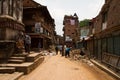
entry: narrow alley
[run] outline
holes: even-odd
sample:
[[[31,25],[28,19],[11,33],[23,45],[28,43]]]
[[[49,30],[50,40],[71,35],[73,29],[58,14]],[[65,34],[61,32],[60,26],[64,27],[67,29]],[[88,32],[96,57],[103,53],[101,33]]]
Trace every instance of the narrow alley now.
[[[30,74],[26,75],[25,75],[18,80],[117,80],[115,79],[103,71],[98,68],[94,65],[89,65],[82,61],[76,61],[72,60],[69,58],[62,57],[59,55],[55,55],[57,56],[45,56],[45,59],[43,63],[33,71]]]
[[[120,80],[120,15],[120,0],[0,0],[0,80]]]

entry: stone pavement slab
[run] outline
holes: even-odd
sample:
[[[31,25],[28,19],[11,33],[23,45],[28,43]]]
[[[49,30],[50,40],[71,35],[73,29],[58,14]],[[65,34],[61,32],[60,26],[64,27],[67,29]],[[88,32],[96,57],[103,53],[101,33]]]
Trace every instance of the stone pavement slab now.
[[[0,67],[0,73],[11,73],[15,72],[15,67]]]
[[[92,59],[91,58],[91,62],[98,66],[99,68],[105,71],[119,80],[120,80],[120,75],[119,75],[111,70],[109,69],[105,66],[96,61]]]
[[[0,74],[0,80],[17,80],[24,74],[21,72],[15,72],[11,74]]]

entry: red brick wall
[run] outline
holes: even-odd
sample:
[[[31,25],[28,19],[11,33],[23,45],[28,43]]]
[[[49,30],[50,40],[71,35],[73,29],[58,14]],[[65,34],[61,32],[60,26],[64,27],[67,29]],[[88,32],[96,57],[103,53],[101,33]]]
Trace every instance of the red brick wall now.
[[[102,16],[100,15],[99,14],[96,18],[95,22],[94,23],[95,33],[99,33],[101,31],[102,21]]]
[[[98,33],[102,31],[101,28],[102,30],[102,19],[103,13],[107,12],[107,28],[118,26],[120,25],[120,1],[118,0],[107,0],[106,4],[104,4],[102,8],[100,13],[99,14],[96,18],[95,22],[94,23],[95,33]]]
[[[111,0],[111,1],[108,13],[108,19],[107,23],[108,21],[108,26],[106,27],[112,27],[120,25],[120,1],[118,0]]]
[[[64,31],[65,35],[68,35],[74,38],[75,37],[77,33],[76,29],[78,26],[78,19],[76,18],[71,17],[73,16],[69,16],[64,18],[64,24],[65,22],[64,26],[65,32]],[[71,25],[70,23],[70,19],[76,20],[75,21],[75,25]],[[69,20],[68,21],[68,19],[69,19]]]

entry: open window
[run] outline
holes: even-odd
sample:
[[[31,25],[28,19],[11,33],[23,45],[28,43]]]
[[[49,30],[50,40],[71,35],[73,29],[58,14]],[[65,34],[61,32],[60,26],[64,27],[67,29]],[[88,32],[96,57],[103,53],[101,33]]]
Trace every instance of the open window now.
[[[107,27],[107,19],[108,15],[106,11],[104,14],[103,12],[102,19],[102,30],[106,29]]]

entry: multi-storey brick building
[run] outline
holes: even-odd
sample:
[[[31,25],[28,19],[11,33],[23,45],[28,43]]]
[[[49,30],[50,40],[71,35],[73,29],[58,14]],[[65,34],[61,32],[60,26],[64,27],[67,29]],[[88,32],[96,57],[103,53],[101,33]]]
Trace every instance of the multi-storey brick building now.
[[[48,49],[50,45],[53,45],[55,41],[55,27],[54,20],[51,16],[46,6],[44,6],[32,0],[23,0],[24,5],[22,6],[24,6],[23,13],[23,22],[25,25],[25,32],[29,35],[31,36],[31,43],[32,41],[31,46],[32,48],[36,48],[37,49],[39,44],[41,45],[40,47],[44,49]]]
[[[106,0],[105,3],[102,8],[100,13],[99,14],[96,18],[95,23],[94,21],[94,26],[95,30],[94,37],[96,39],[95,41],[99,40],[98,41],[98,44],[102,44],[101,43],[103,44],[101,45],[96,46],[97,48],[101,46],[102,46],[102,49],[98,49],[98,54],[100,54],[102,52],[107,52],[111,54],[118,55],[120,55],[120,45],[117,44],[119,44],[120,36],[120,15],[119,17],[120,11],[119,12],[120,7],[119,4],[120,2],[117,0]]]
[[[9,58],[10,54],[11,56],[15,50],[16,46],[15,48],[16,44],[15,43],[19,40],[21,39],[22,41],[22,37],[20,36],[24,30],[24,26],[22,22],[22,13],[23,9],[22,11],[23,7],[22,4],[22,0],[0,0],[0,59],[4,60],[2,59],[5,58]]]
[[[88,44],[93,44],[89,46],[88,45],[88,49],[92,56],[93,56],[97,59],[115,68],[115,69],[119,69],[120,65],[120,56],[119,58],[120,54],[120,15],[119,17],[120,11],[120,5],[119,7],[120,1],[118,0],[105,0],[105,3],[102,8],[99,14],[94,18],[92,24],[93,22],[92,28],[93,26],[93,31],[92,35],[93,35],[92,39],[88,40]]]
[[[63,25],[64,25],[63,29],[64,33],[63,35],[64,37],[64,41],[65,45],[69,46],[74,47],[76,46],[77,40],[78,42],[80,38],[79,35],[80,31],[79,33],[79,26],[78,15],[77,17],[76,13],[72,16],[71,14],[70,16],[66,15],[64,17]]]
[[[62,36],[58,35],[56,35],[56,45],[63,45],[64,44],[64,40]]]

